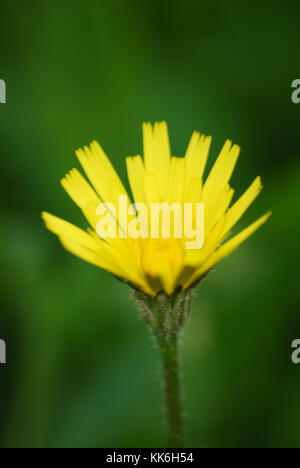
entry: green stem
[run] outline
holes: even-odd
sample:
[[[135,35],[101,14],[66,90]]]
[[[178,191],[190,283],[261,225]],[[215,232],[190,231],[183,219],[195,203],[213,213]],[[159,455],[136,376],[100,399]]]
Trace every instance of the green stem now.
[[[168,426],[169,446],[171,448],[184,448],[184,436],[183,421],[180,380],[178,349],[178,337],[177,336],[167,339],[163,337],[157,337],[162,360],[165,386]]]

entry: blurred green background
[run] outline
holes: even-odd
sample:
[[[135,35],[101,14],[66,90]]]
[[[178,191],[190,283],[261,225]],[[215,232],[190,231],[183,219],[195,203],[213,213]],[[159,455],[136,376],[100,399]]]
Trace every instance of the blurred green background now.
[[[222,262],[200,287],[193,305],[192,318],[185,332],[182,360],[184,368],[185,405],[190,447],[300,447],[300,365],[291,364],[291,340],[300,337],[299,282],[299,259],[300,107],[291,102],[291,81],[299,77],[299,2],[210,2],[142,1],[113,2],[92,0],[39,2],[1,3],[0,76],[7,83],[7,104],[0,104],[0,144],[1,166],[0,203],[1,224],[0,237],[0,337],[7,342],[7,365],[0,365],[0,447],[164,447],[163,394],[159,380],[159,359],[146,327],[140,320],[127,288],[108,274],[66,253],[54,236],[44,229],[39,213],[44,209],[84,226],[82,214],[60,187],[59,178],[76,165],[74,149],[98,138],[121,176],[125,179],[125,157],[142,151],[141,122],[167,119],[174,155],[183,155],[193,129],[213,135],[211,163],[227,137],[242,146],[242,153],[232,182],[238,196],[259,173],[266,188],[237,227],[241,228],[271,208],[274,214],[267,224],[233,255]]]

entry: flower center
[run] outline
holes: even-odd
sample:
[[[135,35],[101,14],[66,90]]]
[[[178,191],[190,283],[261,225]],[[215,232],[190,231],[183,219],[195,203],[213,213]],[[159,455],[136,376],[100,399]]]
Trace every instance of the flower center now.
[[[159,279],[161,283],[157,285],[157,289],[161,289],[162,286],[168,294],[171,290],[182,265],[183,257],[183,251],[178,241],[171,239],[150,239],[145,246],[142,256],[142,267],[146,275],[150,277]]]

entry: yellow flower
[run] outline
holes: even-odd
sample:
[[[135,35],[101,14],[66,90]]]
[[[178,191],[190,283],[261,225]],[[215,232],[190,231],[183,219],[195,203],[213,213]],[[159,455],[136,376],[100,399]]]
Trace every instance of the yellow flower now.
[[[150,208],[150,204],[157,203],[204,204],[204,243],[201,249],[186,249],[186,235],[178,238],[172,233],[168,239],[160,234],[158,238],[133,238],[129,236],[101,239],[97,234],[97,224],[100,218],[97,214],[97,207],[102,203],[112,203],[115,207],[119,207],[119,198],[121,194],[131,204],[130,198],[119,177],[99,144],[95,141],[89,146],[75,152],[90,182],[89,184],[77,169],[71,170],[61,182],[65,190],[82,211],[91,226],[85,231],[44,211],[42,216],[48,229],[57,235],[65,248],[82,259],[106,270],[152,297],[163,290],[169,295],[179,288],[185,290],[206,275],[215,264],[234,250],[266,221],[271,213],[267,213],[231,239],[227,240],[231,230],[263,188],[258,176],[240,198],[230,207],[234,191],[230,186],[229,182],[241,149],[227,140],[208,176],[204,182],[203,178],[212,138],[194,131],[184,158],[172,157],[169,142],[166,122],[153,125],[147,123],[143,125],[144,161],[140,156],[128,157],[126,161],[129,182],[133,198],[135,203],[143,203]],[[121,214],[116,208],[116,219],[121,228]]]

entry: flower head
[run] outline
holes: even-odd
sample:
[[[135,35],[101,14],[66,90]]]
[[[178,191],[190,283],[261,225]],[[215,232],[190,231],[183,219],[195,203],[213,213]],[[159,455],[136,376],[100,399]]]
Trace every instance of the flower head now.
[[[260,192],[262,188],[260,177],[256,178],[250,186],[236,202],[231,205],[234,192],[229,183],[241,149],[227,140],[208,176],[204,182],[204,174],[212,138],[194,131],[184,158],[171,156],[167,126],[164,122],[153,125],[147,123],[143,125],[144,159],[140,156],[128,157],[126,161],[129,182],[136,211],[129,211],[123,214],[119,202],[121,196],[127,207],[131,205],[130,197],[112,165],[99,144],[94,141],[90,146],[78,150],[76,154],[89,182],[81,174],[77,169],[71,170],[61,182],[64,188],[86,217],[90,227],[85,231],[57,217],[45,212],[42,215],[48,229],[56,234],[65,248],[72,253],[93,264],[108,271],[137,289],[151,296],[163,291],[169,296],[177,289],[186,290],[208,273],[215,264],[234,250],[269,218],[270,212],[264,215],[238,234],[228,240],[232,228],[239,220]],[[203,233],[203,241],[200,248],[186,248],[191,238],[184,229],[180,229],[180,236],[175,230],[176,221],[182,228],[183,222],[176,210],[170,212],[173,216],[168,234],[164,233],[161,218],[155,218],[150,208],[154,204],[159,205],[163,204],[192,207],[188,217],[197,237],[197,222],[193,207],[203,204],[204,216],[201,226]],[[104,218],[104,213],[99,214],[98,207],[102,204],[115,207],[115,211],[108,214],[115,220],[120,236],[100,237],[97,228],[99,221]],[[135,230],[141,222],[139,205],[149,208],[149,218],[146,223],[147,235],[128,236],[128,221],[135,223]],[[151,236],[152,229],[156,234]]]

